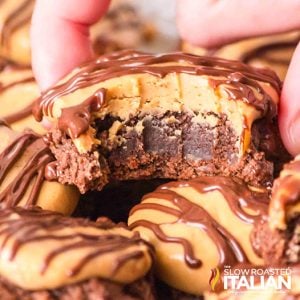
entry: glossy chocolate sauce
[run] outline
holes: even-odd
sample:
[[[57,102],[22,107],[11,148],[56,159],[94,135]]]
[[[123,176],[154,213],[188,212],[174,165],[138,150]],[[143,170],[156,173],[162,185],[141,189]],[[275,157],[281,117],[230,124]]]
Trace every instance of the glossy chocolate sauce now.
[[[106,90],[103,88],[101,88],[92,96],[87,99],[82,103],[76,106],[65,108],[62,111],[61,117],[58,122],[58,128],[62,131],[69,135],[73,139],[78,138],[80,135],[88,130],[91,118],[91,113],[99,111],[105,100],[105,96]]]
[[[218,250],[220,259],[218,264],[221,266],[248,262],[247,256],[239,243],[230,232],[229,232],[215,220],[211,216],[208,211],[190,201],[182,196],[171,190],[172,188],[191,187],[198,191],[201,194],[214,191],[219,191],[225,198],[232,212],[245,223],[252,224],[261,220],[266,217],[268,205],[268,198],[267,194],[259,194],[251,192],[240,180],[223,177],[200,177],[190,181],[184,181],[172,182],[160,187],[155,191],[145,196],[140,204],[136,206],[131,210],[130,215],[139,210],[151,209],[164,212],[177,218],[176,223],[186,223],[190,226],[196,227],[200,230],[204,230],[214,242]],[[184,250],[184,258],[187,265],[191,268],[199,268],[202,263],[193,252],[193,242],[184,238],[172,237],[167,235],[161,230],[159,225],[147,220],[138,220],[130,225],[131,229],[141,226],[150,229],[155,235],[160,240],[167,243],[176,243],[181,245]],[[152,198],[170,201],[177,209],[165,206],[158,203],[148,203],[142,202]],[[249,213],[249,208],[253,213]]]
[[[148,74],[162,78],[168,74],[173,73],[184,73],[192,75],[201,75],[214,76],[214,84],[216,87],[221,84],[227,85],[226,89],[231,100],[240,99],[246,103],[252,105],[262,112],[262,115],[272,117],[276,112],[276,106],[269,94],[265,92],[257,81],[263,82],[269,84],[279,92],[281,87],[281,83],[277,77],[272,71],[253,68],[240,62],[216,58],[195,56],[193,55],[181,53],[159,54],[155,55],[132,51],[127,50],[104,56],[94,61],[87,63],[77,70],[76,74],[72,76],[65,82],[45,92],[37,101],[33,109],[33,114],[38,121],[41,121],[43,116],[48,116],[53,117],[53,108],[55,100],[60,97],[67,95],[75,91],[104,81],[109,79],[131,74]],[[59,121],[64,124],[69,124],[76,113],[74,111],[70,114],[60,116]],[[73,135],[77,136],[82,132],[82,128],[78,131],[68,128],[64,128],[65,131],[72,131]],[[85,118],[85,122],[89,124],[91,120]],[[77,106],[79,114],[82,107]],[[255,91],[259,92],[259,99],[256,95]],[[83,128],[89,128],[86,124]]]

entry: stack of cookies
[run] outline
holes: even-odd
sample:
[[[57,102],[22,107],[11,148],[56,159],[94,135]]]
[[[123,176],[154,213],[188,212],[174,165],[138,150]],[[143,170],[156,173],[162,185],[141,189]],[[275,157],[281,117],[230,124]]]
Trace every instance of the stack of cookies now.
[[[58,83],[40,95],[30,70],[4,58],[2,64],[0,100],[0,252],[0,299],[79,299],[164,299],[300,299],[300,156],[292,160],[281,142],[277,121],[281,82],[273,71],[253,67],[238,61],[181,53],[150,54],[132,50],[123,50],[103,55],[75,69]],[[278,291],[272,288],[253,291],[224,286],[224,270],[229,267],[233,269],[249,269],[288,268],[292,273],[292,285],[290,289]],[[20,7],[12,9],[12,2],[2,1],[10,15],[16,13],[22,20],[19,25],[11,24],[6,37],[12,44],[24,24],[25,14],[31,7],[31,1],[25,1]],[[47,132],[38,122],[45,119],[53,125]],[[109,18],[120,20],[114,12]]]

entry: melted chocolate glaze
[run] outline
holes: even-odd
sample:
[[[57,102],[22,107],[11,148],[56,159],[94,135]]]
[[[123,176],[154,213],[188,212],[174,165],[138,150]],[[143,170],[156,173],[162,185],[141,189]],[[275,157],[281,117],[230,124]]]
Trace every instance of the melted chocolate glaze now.
[[[45,92],[37,101],[33,109],[33,114],[38,121],[42,120],[43,115],[49,116],[53,117],[53,106],[56,99],[69,94],[75,91],[104,81],[113,78],[131,74],[139,74],[144,73],[159,77],[161,78],[171,73],[184,73],[194,75],[203,75],[224,77],[224,79],[218,79],[214,80],[214,85],[227,84],[227,88],[228,94],[232,100],[241,99],[246,103],[254,106],[261,111],[263,116],[273,117],[276,113],[276,105],[268,94],[265,92],[257,81],[268,83],[272,86],[279,92],[281,88],[281,83],[277,77],[272,71],[254,68],[237,61],[231,61],[223,59],[197,56],[189,54],[181,53],[160,54],[156,55],[133,51],[121,51],[109,55],[103,56],[93,61],[83,65],[73,76],[65,82]],[[71,114],[63,115],[59,118],[61,123],[65,124],[69,124],[74,115],[79,114],[82,106],[77,106],[77,113],[73,110]],[[77,131],[72,128],[72,134],[77,136],[82,132],[82,127]],[[262,99],[258,99],[252,89],[263,95]],[[85,118],[85,122],[88,123],[92,120]],[[71,131],[70,128],[64,128],[65,131]],[[86,123],[83,128],[89,128]],[[183,63],[186,65],[178,65],[178,63]],[[157,65],[167,63],[169,65]]]
[[[185,223],[205,231],[213,241],[218,249],[220,260],[219,262],[220,266],[229,265],[234,265],[238,263],[244,263],[248,262],[247,256],[239,243],[230,232],[229,232],[215,220],[211,216],[208,211],[190,201],[182,196],[171,190],[172,188],[191,187],[195,189],[201,194],[214,191],[219,191],[225,198],[232,212],[245,223],[253,224],[260,221],[265,218],[267,214],[268,200],[267,194],[260,195],[250,191],[242,181],[225,177],[200,177],[190,181],[182,181],[172,182],[160,187],[154,192],[144,196],[141,203],[131,210],[130,215],[139,210],[150,209],[164,212],[177,217],[176,223]],[[144,220],[138,220],[129,226],[133,229],[139,226],[149,228],[156,236],[160,240],[167,243],[176,243],[181,245],[184,249],[184,258],[187,265],[192,268],[197,268],[201,266],[201,262],[195,255],[193,251],[193,242],[186,239],[167,236],[160,228],[160,225]],[[168,201],[175,205],[176,209],[165,206],[158,203],[145,203],[144,201],[151,198],[162,199]],[[250,208],[255,214],[246,212]]]
[[[61,117],[58,122],[58,128],[62,131],[69,135],[72,139],[77,138],[83,133],[88,130],[92,112],[98,112],[104,102],[106,90],[102,88],[95,92],[95,94],[84,101],[83,103],[76,106],[65,108],[62,111]]]
[[[77,249],[93,249],[88,251],[77,262],[72,269],[68,270],[68,276],[75,276],[91,261],[95,258],[108,253],[117,251],[128,248],[135,245],[145,245],[149,246],[149,253],[153,257],[153,251],[150,245],[141,239],[137,232],[131,237],[127,237],[112,233],[94,235],[82,233],[71,233],[60,235],[55,232],[67,227],[72,228],[80,226],[83,227],[92,227],[102,229],[107,229],[112,228],[117,225],[111,224],[108,227],[107,222],[91,222],[86,219],[72,218],[65,217],[58,213],[43,210],[38,207],[30,207],[26,209],[18,207],[0,210],[0,235],[5,237],[0,247],[0,252],[6,251],[6,245],[14,242],[8,255],[10,260],[14,260],[22,247],[29,243],[40,241],[58,240],[71,241],[67,246],[58,246],[57,249],[50,251],[45,250],[45,258],[40,271],[42,276],[51,266],[52,261],[56,259],[60,254]],[[116,256],[115,265],[112,276],[127,262],[131,260],[139,260],[144,254],[142,250],[137,250],[126,255],[120,256]],[[11,218],[12,214],[18,214],[18,218]]]
[[[0,202],[4,203],[7,207],[18,205],[32,183],[31,191],[26,202],[26,206],[35,205],[44,179],[44,173],[46,165],[54,159],[49,149],[43,141],[41,137],[32,132],[25,132],[12,142],[0,155],[0,185],[2,184],[6,176],[14,167],[16,162],[26,150],[30,150],[30,156],[27,162],[22,169],[0,194]]]

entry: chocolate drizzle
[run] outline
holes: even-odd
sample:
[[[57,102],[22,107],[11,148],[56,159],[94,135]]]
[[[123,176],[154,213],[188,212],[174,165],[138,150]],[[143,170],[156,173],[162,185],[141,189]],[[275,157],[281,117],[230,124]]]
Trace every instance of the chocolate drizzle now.
[[[141,239],[138,233],[134,233],[131,237],[124,236],[120,234],[111,232],[106,232],[102,234],[100,231],[91,234],[76,230],[72,230],[72,228],[84,227],[97,229],[111,229],[117,225],[112,224],[108,227],[107,222],[102,223],[102,221],[94,222],[82,219],[64,217],[58,213],[43,210],[37,207],[31,207],[26,210],[20,207],[5,209],[0,211],[0,236],[4,237],[0,246],[0,253],[5,250],[8,255],[8,259],[11,261],[15,260],[21,248],[31,243],[40,242],[40,243],[50,241],[57,241],[57,248],[50,250],[45,249],[45,257],[40,270],[41,275],[45,274],[50,267],[52,262],[62,254],[79,249],[82,253],[74,262],[73,266],[69,270],[65,270],[69,277],[73,277],[79,274],[85,266],[95,258],[106,254],[128,249],[133,246],[146,245],[151,256],[153,255],[151,248],[146,242]],[[145,253],[143,249],[136,249],[124,255],[116,253],[116,257],[115,264],[112,268],[112,272],[111,276],[114,276],[125,263],[131,260],[138,260],[144,257]],[[65,233],[60,232],[66,227],[70,230]],[[62,246],[60,241],[66,242]],[[82,252],[83,248],[87,250]]]
[[[250,191],[244,183],[237,179],[232,179],[225,177],[200,177],[190,181],[172,182],[160,187],[155,191],[145,196],[140,204],[136,206],[131,210],[130,215],[139,210],[145,210],[149,209],[154,210],[161,211],[176,217],[178,219],[173,223],[185,223],[205,231],[214,242],[218,250],[220,259],[219,263],[221,267],[226,264],[231,265],[248,262],[247,256],[239,243],[230,232],[229,232],[215,220],[212,217],[209,212],[175,192],[171,188],[192,187],[202,194],[214,191],[219,191],[225,198],[232,212],[245,223],[252,224],[259,221],[266,216],[268,199],[267,194],[259,194]],[[150,229],[155,235],[160,240],[167,243],[176,243],[181,245],[184,250],[184,258],[187,265],[192,268],[200,268],[201,262],[195,255],[193,251],[193,242],[183,238],[172,237],[168,236],[160,229],[160,225],[147,220],[138,220],[129,225],[131,229],[141,226]],[[160,199],[168,201],[175,205],[177,209],[159,204],[159,200],[155,203],[144,203],[148,199]],[[247,209],[251,209],[252,213],[247,212]]]
[[[4,188],[0,194],[0,202],[4,203],[7,207],[19,205],[29,187],[32,183],[32,187],[29,195],[26,201],[25,206],[36,204],[41,186],[44,180],[44,173],[46,165],[54,159],[48,147],[46,146],[41,137],[32,132],[25,132],[13,141],[0,155],[0,185],[2,185],[7,175],[14,167],[19,158],[27,151],[30,155],[25,165],[12,181]]]
[[[268,93],[266,93],[257,81],[269,84],[279,92],[281,87],[280,81],[272,71],[259,69],[254,68],[239,62],[216,58],[195,56],[193,55],[181,53],[159,54],[155,55],[132,51],[121,51],[110,55],[106,55],[84,65],[72,76],[65,82],[45,92],[37,101],[33,109],[33,114],[38,121],[42,120],[43,115],[53,117],[53,109],[54,103],[57,98],[65,96],[79,89],[94,85],[100,82],[113,78],[131,74],[140,74],[145,73],[162,78],[168,74],[173,73],[184,73],[192,75],[205,75],[221,78],[214,82],[216,86],[223,84],[228,85],[229,96],[232,100],[237,99],[241,99],[248,104],[252,105],[262,112],[262,115],[273,116],[276,111],[276,105]],[[70,121],[70,114],[60,116],[60,122],[67,125]],[[254,91],[255,90],[261,95],[258,99]],[[80,113],[81,106],[77,106],[78,113]],[[71,115],[75,114],[74,110]]]
[[[68,135],[73,139],[78,138],[80,135],[88,130],[91,119],[91,113],[99,111],[104,102],[106,90],[103,88],[101,88],[92,96],[87,99],[82,103],[76,106],[66,108],[62,109],[62,113],[61,117],[58,122],[58,128],[64,132]]]

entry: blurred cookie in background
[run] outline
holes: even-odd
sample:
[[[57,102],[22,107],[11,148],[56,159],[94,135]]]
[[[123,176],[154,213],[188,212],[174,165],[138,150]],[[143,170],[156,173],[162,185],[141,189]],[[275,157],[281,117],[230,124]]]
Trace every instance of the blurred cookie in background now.
[[[97,22],[91,29],[91,37],[94,49],[97,54],[103,54],[124,49],[134,48],[138,48],[145,44],[147,44],[154,39],[156,30],[154,25],[148,21],[140,14],[133,1],[125,0],[113,0],[109,10],[101,21]]]
[[[4,0],[0,2],[0,32],[1,36],[0,45],[0,54],[4,57],[19,64],[24,65],[29,65],[31,60],[30,53],[30,40],[29,36],[30,22],[33,9],[35,1],[31,0]]]
[[[229,44],[219,48],[206,49],[192,45],[186,42],[182,42],[182,51],[190,53],[200,55],[216,56],[221,58],[238,60],[256,67],[269,68],[275,71],[282,81],[284,79],[290,62],[294,51],[300,39],[300,31],[294,31],[292,32],[268,36],[251,38],[239,41],[235,43]]]
[[[18,67],[8,63],[3,60],[3,64],[2,71],[0,71],[0,118],[4,119],[14,130],[21,131],[24,129],[29,128],[39,133],[44,133],[45,130],[40,123],[36,122],[31,113],[32,106],[34,102],[40,95],[39,89],[30,68],[22,67]]]

